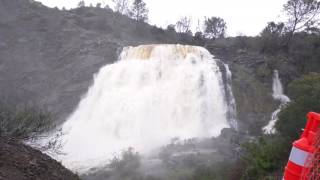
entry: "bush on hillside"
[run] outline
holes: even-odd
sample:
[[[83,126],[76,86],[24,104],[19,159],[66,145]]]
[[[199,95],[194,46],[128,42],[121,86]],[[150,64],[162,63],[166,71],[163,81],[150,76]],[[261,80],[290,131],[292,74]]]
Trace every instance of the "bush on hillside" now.
[[[320,54],[320,36],[316,34],[310,34],[302,32],[300,33],[295,34],[290,45],[288,52],[290,56],[291,62],[298,68],[299,72],[304,73],[304,74],[310,72],[319,72],[320,66],[319,62]]]
[[[23,140],[30,140],[36,138],[36,136],[40,134],[48,131],[52,129],[54,125],[52,115],[48,112],[35,107],[29,107],[27,106],[20,108],[8,105],[4,103],[0,103],[0,137],[4,137],[12,139]]]
[[[289,84],[289,95],[292,99],[292,103],[289,104],[287,108],[280,113],[279,120],[276,124],[276,129],[282,136],[287,137],[292,140],[296,139],[301,134],[302,130],[305,126],[306,122],[306,114],[311,111],[320,112],[320,74],[316,73],[312,73],[301,78],[296,80]]]
[[[133,148],[129,148],[128,150],[122,152],[121,157],[114,157],[111,161],[110,165],[108,166],[113,170],[113,174],[118,176],[122,178],[126,178],[132,176],[141,176],[141,175],[138,171],[139,168],[141,164],[141,158],[138,152],[135,152]]]
[[[282,169],[286,163],[288,151],[290,144],[287,139],[280,137],[277,135],[266,136],[262,137],[257,140],[243,144],[243,147],[245,151],[243,155],[243,160],[246,164],[246,168],[243,173],[242,179],[251,180],[264,179],[268,179],[272,180],[276,179],[282,175]]]

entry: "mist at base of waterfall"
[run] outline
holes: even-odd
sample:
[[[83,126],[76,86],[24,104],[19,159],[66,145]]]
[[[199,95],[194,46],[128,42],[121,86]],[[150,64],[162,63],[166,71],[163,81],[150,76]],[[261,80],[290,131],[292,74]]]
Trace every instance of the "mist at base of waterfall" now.
[[[244,134],[242,135],[231,129],[224,129],[222,135],[216,138],[202,138],[183,140],[174,139],[171,143],[161,147],[157,152],[152,155],[148,156],[133,153],[133,157],[130,158],[127,154],[125,160],[121,155],[119,163],[115,163],[111,161],[111,164],[105,166],[92,169],[86,173],[81,175],[82,180],[95,180],[108,179],[113,180],[132,179],[155,180],[178,179],[200,179],[195,177],[210,169],[216,171],[229,165],[229,168],[235,164],[239,155],[239,146],[237,145],[241,140],[246,138]],[[216,172],[212,172],[211,174],[218,173]]]

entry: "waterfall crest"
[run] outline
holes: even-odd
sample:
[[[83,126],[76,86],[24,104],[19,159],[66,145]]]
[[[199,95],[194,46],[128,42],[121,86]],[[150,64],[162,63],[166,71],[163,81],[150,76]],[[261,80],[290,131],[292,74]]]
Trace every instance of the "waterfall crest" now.
[[[221,72],[212,55],[204,48],[192,46],[174,45],[145,45],[141,46],[124,48],[116,63],[102,67],[94,77],[94,82],[73,113],[63,125],[62,130],[64,135],[60,137],[63,144],[61,151],[65,154],[55,157],[68,167],[79,172],[82,169],[99,166],[115,155],[130,146],[140,153],[147,153],[169,142],[173,138],[177,137],[181,139],[200,137],[218,136],[223,128],[229,127],[227,120],[227,105],[224,99],[224,92]]]
[[[264,127],[263,128],[264,133],[270,134],[275,133],[274,125],[278,119],[278,116],[282,109],[290,102],[290,98],[284,94],[283,89],[283,87],[281,81],[279,77],[279,74],[277,70],[274,70],[273,84],[272,87],[273,93],[272,95],[274,99],[280,101],[280,104],[278,108],[272,113],[271,118],[271,119],[268,124]]]

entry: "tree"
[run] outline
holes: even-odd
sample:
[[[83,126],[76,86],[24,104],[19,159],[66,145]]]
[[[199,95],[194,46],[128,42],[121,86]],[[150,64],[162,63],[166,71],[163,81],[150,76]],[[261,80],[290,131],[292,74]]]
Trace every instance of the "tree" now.
[[[196,32],[200,32],[199,33],[201,32],[203,35],[203,26],[204,26],[202,22],[200,22],[199,18],[197,21]]]
[[[114,4],[114,10],[119,13],[122,14],[126,15],[129,14],[129,0],[112,0],[112,1]]]
[[[310,27],[314,26],[318,20],[317,19],[318,14],[319,16],[320,8],[320,2],[317,1],[319,0],[289,0],[284,6],[284,10],[288,16],[288,20],[286,24],[287,31],[289,32],[289,37],[287,42],[287,46],[289,44],[293,36],[296,31],[300,31],[306,29],[310,29]]]
[[[191,32],[191,18],[189,17],[182,17],[176,24],[177,31],[181,33],[187,33]]]
[[[270,34],[279,36],[283,34],[284,30],[284,23],[280,22],[276,24],[275,22],[268,22],[267,26],[265,27],[261,33],[261,36],[268,34]]]
[[[201,31],[197,31],[194,36],[193,38],[193,42],[195,45],[202,46],[205,44],[205,40],[202,32]]]
[[[170,23],[167,27],[167,30],[171,32],[175,32],[175,25],[171,24]]]
[[[78,8],[84,7],[85,5],[85,4],[84,0],[80,0],[82,1],[79,1],[78,6]]]
[[[226,27],[227,29],[226,23],[222,18],[216,17],[212,17],[210,18],[205,20],[205,35],[206,37],[211,39],[216,38],[223,38],[225,35]]]
[[[131,10],[131,17],[137,21],[146,22],[148,19],[148,9],[146,7],[145,1],[144,3],[143,0],[136,0],[133,2],[133,6]]]
[[[281,23],[269,22],[267,25],[260,34],[261,38],[260,37],[261,41],[259,44],[259,48],[261,52],[266,53],[273,54],[277,52],[283,48],[283,40],[282,36],[284,33],[284,23],[280,22]]]
[[[104,9],[108,10],[112,10],[111,9],[109,5],[105,5],[104,8]]]
[[[236,37],[235,38],[235,46],[240,49],[239,53],[242,50],[244,50],[250,47],[250,38],[245,35],[244,33],[240,32],[238,32]]]

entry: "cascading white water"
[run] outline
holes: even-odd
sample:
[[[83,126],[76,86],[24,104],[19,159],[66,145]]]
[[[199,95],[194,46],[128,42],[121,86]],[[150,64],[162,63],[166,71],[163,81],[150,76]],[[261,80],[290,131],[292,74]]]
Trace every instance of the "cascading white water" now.
[[[237,119],[237,115],[236,102],[233,94],[232,87],[232,74],[231,72],[228,64],[224,64],[226,72],[226,93],[228,108],[228,119],[230,123],[231,127],[232,127],[237,130],[238,128]]]
[[[183,139],[197,137],[204,137],[217,136],[223,128],[229,127],[226,116],[227,105],[224,99],[224,93],[221,73],[212,55],[204,48],[192,46],[174,45],[145,45],[141,46],[124,48],[117,63],[104,66],[94,77],[94,82],[75,111],[68,119],[62,127],[63,136],[60,137],[63,143],[61,151],[65,154],[55,157],[68,167],[81,173],[82,169],[98,166],[104,163],[114,155],[131,146],[140,153],[147,153],[156,148],[169,143],[171,139],[177,137]]]
[[[268,124],[264,127],[263,126],[263,131],[268,134],[276,133],[275,132],[274,126],[278,118],[278,116],[282,109],[290,102],[290,98],[288,97],[284,94],[282,85],[281,81],[279,77],[279,74],[277,70],[274,70],[273,85],[272,87],[273,93],[272,95],[275,100],[279,100],[280,102],[278,109],[277,109],[272,113],[271,118],[271,119]]]

